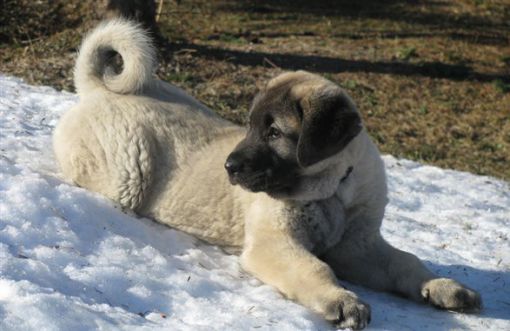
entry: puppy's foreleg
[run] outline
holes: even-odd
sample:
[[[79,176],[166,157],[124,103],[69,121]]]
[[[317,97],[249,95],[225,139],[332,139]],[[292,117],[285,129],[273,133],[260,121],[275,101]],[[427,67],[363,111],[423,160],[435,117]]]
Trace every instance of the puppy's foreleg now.
[[[375,233],[356,238],[348,238],[332,249],[324,256],[324,260],[332,267],[339,278],[379,290],[399,293],[417,301],[426,302],[441,308],[464,312],[474,312],[481,309],[481,298],[478,293],[464,286],[452,279],[444,278],[439,278],[427,269],[417,257],[409,253],[394,248],[383,239],[379,232]]]
[[[254,221],[246,230],[246,242],[241,259],[243,267],[264,282],[274,286],[286,296],[321,314],[328,320],[343,328],[361,329],[365,327],[370,319],[370,307],[364,303],[352,292],[346,290],[338,285],[336,277],[328,265],[321,261],[312,254],[294,237],[285,229],[268,226],[262,222]]]

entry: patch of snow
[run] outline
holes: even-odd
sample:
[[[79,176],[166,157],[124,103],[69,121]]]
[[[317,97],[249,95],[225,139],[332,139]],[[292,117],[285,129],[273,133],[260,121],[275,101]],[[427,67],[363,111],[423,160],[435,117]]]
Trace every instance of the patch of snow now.
[[[216,247],[205,244],[187,235],[146,219],[123,213],[112,203],[99,195],[71,185],[61,179],[51,151],[51,133],[59,117],[77,101],[77,96],[47,87],[30,86],[15,78],[0,75],[0,330],[248,330],[332,330],[331,326],[307,309],[284,298],[270,286],[261,283],[241,270],[236,256],[228,255]],[[385,238],[395,246],[418,255],[436,274],[454,278],[481,292],[485,308],[481,314],[469,315],[446,312],[393,296],[344,283],[372,306],[371,330],[441,330],[458,329],[510,330],[510,188],[508,183],[496,179],[433,167],[385,156],[391,200],[382,229]]]

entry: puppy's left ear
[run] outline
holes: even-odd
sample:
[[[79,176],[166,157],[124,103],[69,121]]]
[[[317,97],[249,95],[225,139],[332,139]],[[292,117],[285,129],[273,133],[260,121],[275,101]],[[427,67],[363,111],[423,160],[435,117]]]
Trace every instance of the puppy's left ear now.
[[[320,91],[300,101],[303,112],[302,128],[297,147],[297,158],[300,166],[307,167],[336,154],[343,150],[352,139],[359,134],[362,128],[361,119],[353,103],[347,95],[339,87],[333,90],[325,91]]]

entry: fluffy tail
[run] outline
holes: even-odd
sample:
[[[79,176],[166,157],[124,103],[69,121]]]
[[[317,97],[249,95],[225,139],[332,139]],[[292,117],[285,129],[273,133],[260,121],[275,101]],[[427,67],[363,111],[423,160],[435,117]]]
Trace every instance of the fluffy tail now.
[[[155,51],[150,38],[144,30],[136,23],[122,19],[115,19],[101,24],[88,35],[81,45],[75,68],[74,75],[75,86],[80,96],[94,89],[101,88],[121,94],[134,94],[152,81],[152,77],[156,63]],[[123,66],[121,73],[116,73],[111,64],[114,53],[121,54]]]

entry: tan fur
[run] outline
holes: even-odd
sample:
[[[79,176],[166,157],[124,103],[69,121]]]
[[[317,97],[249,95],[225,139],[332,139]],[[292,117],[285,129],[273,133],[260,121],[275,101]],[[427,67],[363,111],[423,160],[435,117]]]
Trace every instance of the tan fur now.
[[[419,301],[427,301],[448,309],[476,309],[480,307],[479,295],[452,280],[439,280],[424,267],[416,257],[393,248],[382,239],[379,230],[387,201],[387,193],[383,163],[376,148],[364,130],[338,154],[302,170],[303,177],[310,177],[294,200],[276,200],[264,193],[251,193],[230,184],[223,165],[228,155],[245,134],[246,130],[216,116],[206,107],[176,87],[152,78],[153,53],[146,48],[147,38],[141,30],[129,22],[117,20],[100,26],[84,42],[75,73],[81,102],[63,116],[54,133],[55,154],[65,176],[79,185],[103,194],[124,207],[217,245],[240,252],[243,267],[261,280],[278,288],[282,293],[321,314],[341,327],[362,328],[369,322],[370,308],[354,294],[338,285],[336,276],[380,290],[396,291]],[[312,90],[339,89],[336,85],[316,75],[304,72],[282,74],[269,82],[266,89],[276,88],[284,82],[292,83],[292,97],[305,103]],[[115,84],[102,83],[107,70],[90,57],[98,47],[112,47],[125,58],[143,62],[126,67],[121,76],[113,77]],[[123,40],[121,47],[104,41],[112,41],[112,35]],[[354,169],[346,180],[339,182],[350,166]],[[300,123],[288,123],[294,129]],[[141,81],[132,80],[139,75]]]

